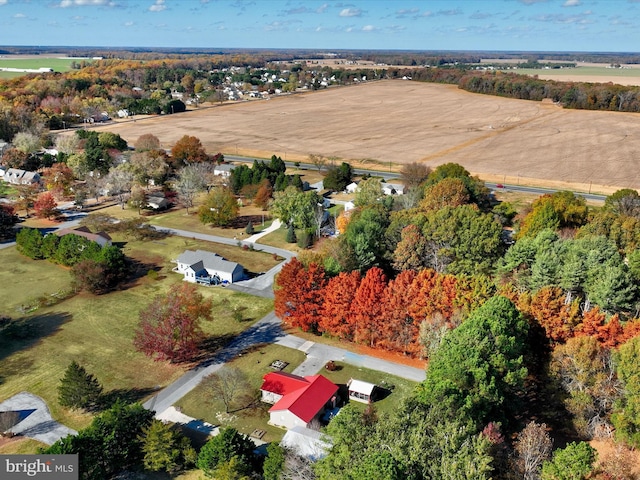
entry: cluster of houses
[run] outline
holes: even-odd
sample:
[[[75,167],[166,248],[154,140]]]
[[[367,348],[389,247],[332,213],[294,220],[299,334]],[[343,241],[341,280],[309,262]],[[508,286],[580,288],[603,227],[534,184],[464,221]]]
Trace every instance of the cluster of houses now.
[[[0,166],[0,179],[8,183],[15,185],[27,185],[36,184],[40,183],[41,179],[39,173],[15,168],[7,168]]]

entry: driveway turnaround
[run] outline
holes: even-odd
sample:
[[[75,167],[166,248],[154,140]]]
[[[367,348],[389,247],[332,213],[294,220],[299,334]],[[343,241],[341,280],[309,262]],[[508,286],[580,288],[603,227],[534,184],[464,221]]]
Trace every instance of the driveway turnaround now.
[[[9,411],[18,413],[18,423],[9,430],[13,433],[31,438],[46,444],[51,445],[60,439],[70,435],[76,435],[77,432],[53,420],[46,404],[42,398],[27,392],[22,392],[8,399],[0,404],[0,412],[5,412]]]

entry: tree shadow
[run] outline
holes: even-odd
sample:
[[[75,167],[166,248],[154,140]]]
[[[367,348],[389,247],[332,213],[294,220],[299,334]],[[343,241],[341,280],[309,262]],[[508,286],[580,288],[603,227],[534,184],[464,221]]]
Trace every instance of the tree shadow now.
[[[208,365],[215,361],[216,354],[230,343],[236,336],[232,334],[225,334],[223,335],[213,336],[205,338],[199,345],[198,353],[190,360],[190,363],[197,364],[198,367]]]
[[[67,312],[52,312],[43,314],[20,318],[15,320],[11,320],[10,324],[4,327],[0,332],[0,361],[19,351],[30,348],[38,344],[44,338],[55,334],[60,328],[65,323],[72,319],[72,315]],[[5,365],[3,368],[3,376],[7,376],[7,369]]]
[[[99,403],[99,407],[102,409],[107,409],[113,406],[118,401],[130,404],[137,402],[147,397],[156,391],[156,389],[148,387],[144,388],[135,387],[131,388],[114,389],[102,394]]]

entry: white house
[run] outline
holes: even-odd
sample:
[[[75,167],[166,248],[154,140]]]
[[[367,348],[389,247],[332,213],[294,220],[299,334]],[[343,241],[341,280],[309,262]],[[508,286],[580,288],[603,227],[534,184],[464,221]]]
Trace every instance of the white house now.
[[[17,185],[23,185],[39,183],[40,181],[40,175],[36,172],[32,172],[14,168],[9,168],[3,176],[3,180],[9,183]]]
[[[368,404],[372,402],[372,395],[375,388],[375,384],[358,380],[351,378],[347,384],[348,390],[349,400],[352,400]]]
[[[235,167],[234,165],[228,164],[219,164],[214,167],[214,175],[216,175],[226,177],[230,177],[231,173],[231,172]]]
[[[269,423],[286,429],[291,429],[297,426],[306,428],[314,419],[318,419],[324,412],[327,407],[336,407],[338,387],[322,375],[318,375],[302,377],[282,372],[270,372],[263,377],[263,384],[261,388],[262,401],[273,404],[269,411],[270,415]]]
[[[173,270],[184,275],[184,280],[194,283],[217,284],[223,282],[233,283],[244,279],[244,268],[238,263],[229,261],[218,255],[212,252],[197,250],[196,251],[186,250],[176,259],[177,267]]]
[[[344,210],[345,212],[351,210],[355,208],[355,205],[353,201],[346,201],[344,205]]]
[[[405,190],[405,189],[404,185],[400,184],[388,183],[383,183],[381,184],[383,192],[386,195],[403,195]]]
[[[358,188],[358,184],[354,182],[348,184],[345,189],[347,193],[356,193]]]

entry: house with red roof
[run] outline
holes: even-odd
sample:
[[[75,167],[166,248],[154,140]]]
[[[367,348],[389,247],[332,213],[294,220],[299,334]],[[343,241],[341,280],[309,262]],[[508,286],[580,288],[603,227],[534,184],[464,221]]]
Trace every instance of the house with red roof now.
[[[338,387],[322,375],[318,375],[302,377],[282,372],[272,372],[264,375],[261,389],[262,401],[273,404],[269,411],[270,415],[270,424],[288,429],[298,426],[306,427],[315,419],[319,418],[324,412],[326,408],[336,407]]]

